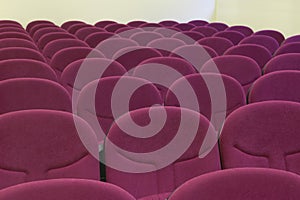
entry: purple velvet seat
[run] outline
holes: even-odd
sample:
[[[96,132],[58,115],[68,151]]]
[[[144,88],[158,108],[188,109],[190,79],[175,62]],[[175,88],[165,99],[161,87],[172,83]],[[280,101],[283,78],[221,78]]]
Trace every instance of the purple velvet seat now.
[[[1,27],[0,25],[0,33],[7,32],[18,32],[28,34],[25,29],[24,29],[21,27]]]
[[[73,35],[68,33],[60,32],[55,32],[53,33],[49,33],[42,36],[39,40],[37,44],[40,49],[43,50],[46,45],[52,41],[59,39],[75,39],[77,38]]]
[[[289,53],[287,54],[283,54],[272,58],[266,65],[264,69],[264,73],[266,74],[271,72],[283,70],[300,70],[300,53]]]
[[[204,26],[208,24],[208,22],[204,20],[194,20],[187,22],[196,26]]]
[[[263,46],[269,50],[272,55],[279,47],[278,42],[273,38],[269,36],[259,35],[252,35],[254,36],[247,37],[243,39],[240,43],[241,44],[255,44]]]
[[[14,20],[0,20],[0,25],[5,24],[5,25],[8,24],[15,25],[21,27],[23,26],[18,22]]]
[[[207,24],[204,26],[211,27],[212,27],[218,30],[218,31],[222,31],[226,30],[229,26],[227,24],[219,22],[214,22]]]
[[[96,49],[100,51],[104,54],[106,58],[113,58],[114,54],[118,52],[120,50],[124,48],[133,47],[137,47],[139,46],[138,43],[130,39],[124,38],[109,38],[99,43],[96,47]]]
[[[93,81],[100,78],[114,76],[121,76],[126,73],[126,69],[122,65],[115,61],[103,58],[86,58],[88,59],[83,59],[75,61],[69,64],[64,70],[61,76],[60,82],[68,91],[70,95],[74,94],[72,98],[74,99],[74,95],[79,95],[74,93],[74,91],[79,93],[84,86]],[[76,79],[76,84],[75,82]]]
[[[90,34],[87,38],[86,37],[84,41],[92,48],[94,48],[98,46],[98,44],[102,43],[103,41],[112,39],[113,38],[118,38],[120,37],[116,34],[107,32],[99,32],[101,33],[96,33]]]
[[[260,45],[252,44],[242,44],[240,45],[239,45],[232,47],[225,52],[224,55],[241,55],[249,57],[255,60],[260,67],[261,68],[263,68],[268,61],[270,60],[272,56],[268,49]]]
[[[0,28],[14,27],[17,28],[23,28],[22,25],[18,24],[10,23],[0,23]]]
[[[128,26],[136,28],[142,25],[143,24],[147,23],[147,22],[139,20],[135,20],[137,21],[131,21],[127,23]]]
[[[69,20],[71,21],[67,21],[62,24],[61,27],[62,28],[66,30],[71,26],[75,24],[85,24],[85,22],[76,20]]]
[[[300,186],[300,179],[298,175],[278,170],[254,168],[247,168],[245,169],[232,169],[224,170],[200,176],[185,183],[170,196],[169,200],[199,200],[199,198],[207,200],[239,200],[243,199],[252,200],[265,200],[267,199],[278,200],[287,199],[287,195],[290,200],[297,200],[300,194],[299,190],[295,190]]]
[[[157,57],[162,57],[161,53],[157,50],[152,48],[146,47],[137,47],[134,46],[130,47],[124,48],[118,51],[114,54],[113,59],[117,61],[125,67],[129,74],[131,74],[133,73],[133,69],[139,65],[139,64],[147,59]]]
[[[225,119],[231,113],[238,108],[244,106],[246,103],[246,98],[243,90],[241,86],[238,81],[226,75],[220,74],[206,73],[201,74],[194,74],[183,77],[173,83],[168,92],[166,96],[165,105],[170,106],[174,106],[187,108],[201,113],[208,119],[209,119],[216,129],[216,130],[220,130]]]
[[[65,178],[74,178],[99,180],[99,162],[88,152],[97,153],[98,148],[95,135],[90,126],[84,121],[78,117],[70,113],[66,112],[50,110],[23,110],[0,115],[0,127],[1,139],[0,152],[2,158],[0,162],[0,175],[1,179],[0,188],[4,188],[10,186],[27,182],[50,179]],[[89,143],[89,151],[85,148],[76,130],[84,131],[85,135],[84,141]],[[30,198],[32,194],[26,197]]]
[[[38,25],[44,24],[53,25],[54,25],[54,23],[50,21],[46,20],[34,20],[27,24],[26,29],[27,32],[30,32],[32,28]]]
[[[95,22],[95,26],[100,28],[104,28],[109,25],[112,24],[116,24],[117,22],[109,20],[102,20],[104,21],[100,21],[96,23]]]
[[[283,34],[276,30],[260,30],[262,31],[258,31],[253,34],[256,35],[264,35],[272,37],[277,41],[280,46],[281,44],[285,39]]]
[[[55,73],[46,63],[39,61],[27,59],[8,59],[10,60],[6,60],[0,61],[0,81],[8,79],[17,78],[41,78],[50,80],[55,81],[57,82],[57,78]]]
[[[90,27],[95,27],[89,24],[84,24],[86,23],[82,24],[81,23],[79,24],[74,24],[69,27],[68,27],[67,31],[72,34],[74,34],[79,30],[83,28]]]
[[[42,28],[35,32],[33,36],[32,37],[35,42],[36,42],[44,35],[48,33],[57,32],[66,32],[65,30],[59,27],[44,27],[46,28]]]
[[[114,120],[129,111],[154,105],[162,105],[163,102],[159,92],[153,84],[143,79],[126,76],[121,77],[115,76],[113,77],[106,77],[99,80],[92,81],[83,88],[79,95],[77,107],[77,114],[89,123],[97,134],[98,140],[100,142],[108,132]],[[134,87],[140,87],[137,89]],[[126,102],[127,99],[129,103]],[[129,99],[127,96],[128,93]],[[100,125],[101,129],[98,126]]]
[[[141,46],[147,46],[148,43],[156,39],[162,38],[164,37],[160,34],[155,32],[146,31],[142,31],[144,32],[139,32],[132,35],[131,35],[130,39],[135,41]]]
[[[245,97],[248,93],[248,91],[251,86],[255,80],[259,78],[261,75],[261,70],[257,63],[252,59],[244,56],[236,55],[223,55],[225,56],[221,56],[213,58],[205,63],[200,71],[200,73],[211,73],[224,74],[229,76],[235,79],[240,83],[244,90],[245,94]]]
[[[184,76],[191,74],[196,73],[196,71],[192,65],[183,59],[172,57],[159,57],[155,58],[151,58],[144,61],[138,66],[134,69],[133,76],[145,79],[155,84],[164,100],[165,97],[169,87],[178,79]],[[157,83],[162,83],[167,85],[157,84]]]
[[[105,32],[105,30],[101,28],[95,27],[86,27],[79,29],[75,34],[79,39],[84,40],[90,35],[94,33],[101,32]]]
[[[151,48],[153,48],[159,51],[163,56],[167,56],[175,49],[181,46],[183,46],[186,44],[183,41],[175,38],[162,38],[154,40],[150,42],[149,42],[147,46]]]
[[[22,184],[8,188],[0,192],[0,198],[4,200],[14,199],[15,200],[35,200],[39,199],[50,200],[56,199],[57,200],[67,200],[65,199],[80,200],[84,199],[87,200],[93,200],[98,199],[105,200],[109,200],[113,199],[118,200],[136,200],[129,193],[114,185],[97,181],[92,180],[72,179],[69,178],[67,179],[45,180]]]
[[[160,21],[159,24],[165,27],[171,27],[176,25],[179,24],[177,21],[171,20],[163,20],[165,21]]]
[[[300,71],[286,70],[280,71],[270,73],[263,76],[254,82],[249,94],[248,102],[253,103],[262,101],[275,100],[279,100],[300,102],[300,91],[294,87],[300,83]]]
[[[88,46],[85,42],[75,39],[58,39],[50,42],[44,47],[43,52],[44,56],[48,59],[51,60],[54,54],[60,50],[65,49],[63,48],[76,47],[88,47]]]
[[[5,39],[0,39],[0,48],[3,49],[1,48],[14,47],[22,47],[31,49],[38,50],[38,48],[34,43],[30,41],[25,39],[12,38],[9,38]]]
[[[115,33],[122,38],[129,38],[133,35],[137,33],[143,32],[144,30],[140,28],[128,27],[124,27],[119,29],[115,32]]]
[[[245,35],[246,37],[252,35],[254,32],[250,27],[242,25],[233,25],[235,26],[231,26],[226,29],[226,30],[235,31],[239,32]]]
[[[220,149],[223,168],[257,167],[264,168],[272,168],[289,171],[300,174],[299,159],[299,132],[300,124],[298,119],[300,118],[300,104],[298,103],[285,101],[265,101],[247,105],[233,112],[226,120],[221,133],[220,144]]]
[[[106,31],[114,33],[116,31],[121,28],[128,27],[128,26],[124,24],[120,24],[116,23],[118,24],[111,24],[106,26],[105,29]]]
[[[198,113],[187,109],[174,107],[160,107],[146,108],[133,111],[120,117],[112,126],[105,141],[105,157],[109,165],[106,168],[107,182],[117,185],[129,192],[136,198],[140,200],[145,200],[156,199],[154,200],[166,199],[172,191],[188,180],[197,176],[220,169],[218,146],[213,142],[209,144],[205,142],[205,138],[215,138],[217,134],[207,119]],[[161,124],[158,130],[155,129],[157,125],[149,131],[148,124],[154,125],[160,118],[163,112],[165,119],[165,123]],[[203,155],[203,150],[209,146],[210,151]],[[128,131],[123,129],[124,126],[128,127]],[[174,145],[172,149],[169,143]],[[149,134],[154,134],[150,138]],[[135,126],[131,125],[132,121]],[[184,131],[180,129],[184,127]]]
[[[180,29],[182,31],[188,31],[194,28],[195,26],[195,25],[188,23],[180,23],[173,26],[174,27]]]
[[[195,44],[195,42],[205,37],[204,35],[198,32],[194,31],[184,31],[176,33],[173,36],[172,34],[172,38],[180,39],[181,40],[186,44]]]
[[[80,59],[91,58],[104,58],[104,55],[100,52],[94,49],[87,47],[70,47],[61,50],[54,54],[51,60],[50,65],[55,71],[57,75],[58,79],[60,79],[61,74],[66,67],[71,63],[75,61]]]
[[[156,28],[153,30],[152,31],[160,34],[167,38],[169,38],[173,35],[181,31],[180,30],[180,29],[173,27],[160,27]]]
[[[276,56],[289,53],[300,53],[300,42],[296,42],[294,43],[289,43],[285,44],[278,48],[276,52],[275,51],[274,56]]]
[[[4,48],[0,49],[0,61],[4,60],[13,59],[30,59],[39,61],[46,62],[44,57],[43,56],[40,52],[36,50],[23,47],[6,47],[8,48]]]
[[[196,27],[192,29],[191,30],[191,31],[195,31],[200,33],[207,37],[209,37],[213,35],[218,32],[218,30],[212,27],[202,26],[198,27]]]
[[[290,37],[285,39],[283,43],[284,44],[292,43],[296,42],[300,42],[300,35],[295,35]]]
[[[2,39],[15,38],[29,40],[27,41],[33,42],[32,38],[27,34],[20,32],[3,32],[5,33],[0,33],[0,39]]]
[[[47,24],[38,24],[34,26],[29,30],[31,31],[28,31],[29,35],[32,36],[36,33],[35,32],[42,28],[44,28],[49,27],[50,29],[50,27],[55,28],[55,27],[58,28],[60,27],[54,24],[50,24],[46,23]]]
[[[174,50],[173,51],[170,55],[172,57],[179,57],[184,59],[193,65],[196,70],[199,71],[202,67],[203,64],[210,59],[217,56],[217,54],[212,48],[202,45],[184,45],[186,46],[179,47]]]
[[[150,28],[154,28],[163,27],[163,26],[157,23],[143,23],[145,24],[141,24],[139,27],[144,29],[145,31],[148,27],[149,29],[148,28],[149,31],[153,29]]]
[[[214,34],[213,36],[216,37],[220,37],[228,39],[235,45],[237,45],[241,40],[245,38],[245,36],[243,34],[236,31],[232,31],[226,30],[225,31],[221,31]]]
[[[65,89],[60,85],[56,82],[44,79],[34,78],[17,78],[15,79],[9,79],[1,81],[0,86],[1,95],[0,104],[6,106],[1,106],[0,111],[1,114],[20,110],[39,109],[58,110],[71,112],[71,100],[69,95]]]
[[[199,40],[198,40],[196,44],[204,45],[209,47],[216,51],[217,54],[219,55],[223,55],[227,49],[228,49],[234,46],[232,42],[229,40],[225,38],[219,37],[205,37],[207,38],[203,38]]]

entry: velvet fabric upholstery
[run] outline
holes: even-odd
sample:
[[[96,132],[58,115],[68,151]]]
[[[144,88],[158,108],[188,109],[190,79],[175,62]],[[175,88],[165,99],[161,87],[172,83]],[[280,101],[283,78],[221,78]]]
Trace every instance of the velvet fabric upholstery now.
[[[26,182],[49,179],[62,178],[78,178],[99,180],[99,165],[97,160],[91,155],[83,144],[82,139],[88,144],[91,152],[96,154],[98,150],[95,135],[90,126],[84,121],[78,117],[66,112],[46,110],[25,110],[4,114],[0,116],[1,149],[0,174],[1,179],[0,184],[0,188],[4,188],[10,186]],[[80,138],[77,131],[80,131],[85,133],[84,138]]]
[[[300,104],[298,103],[285,101],[265,101],[246,105],[238,109],[227,118],[221,133],[220,144],[220,149],[223,168],[251,167],[272,168],[289,171],[300,174],[299,157],[299,132],[300,125],[299,121],[300,117]]]
[[[246,37],[252,35],[254,33],[252,29],[250,27],[242,25],[233,25],[235,26],[231,26],[226,29],[226,30],[235,31],[239,32],[246,36]]]
[[[153,48],[157,50],[164,56],[168,56],[172,51],[178,47],[183,46],[186,44],[181,40],[173,38],[161,38],[159,39],[154,40],[150,42],[149,42],[147,46],[151,48]]]
[[[300,42],[295,42],[293,43],[289,43],[285,44],[278,48],[278,49],[275,53],[274,55],[276,56],[289,53],[300,53]]]
[[[296,42],[300,42],[300,35],[295,35],[290,37],[285,39],[283,43],[284,44],[292,43]]]
[[[173,26],[174,27],[180,29],[182,31],[188,31],[194,28],[195,26],[195,25],[188,23],[180,23]]]
[[[0,61],[10,59],[30,59],[39,61],[44,62],[46,62],[45,58],[43,56],[40,52],[36,50],[23,47],[7,47],[9,48],[4,48],[0,49]]]
[[[285,38],[283,34],[276,30],[260,30],[262,31],[258,31],[253,34],[256,35],[264,35],[269,36],[273,38],[277,41],[280,46],[281,44],[285,39]]]
[[[300,53],[289,53],[287,54],[283,54],[272,58],[266,65],[264,69],[264,74],[276,71],[285,70],[300,70]]]
[[[205,37],[204,35],[198,32],[194,31],[183,31],[181,32],[176,33],[171,37],[174,38],[179,39],[185,42],[185,44],[193,44],[197,41]]]
[[[46,23],[47,24],[41,23],[43,24],[38,24],[31,28],[29,32],[28,32],[30,36],[32,36],[36,33],[35,32],[42,28],[50,27],[54,27],[53,28],[55,27],[58,28],[58,26],[54,24],[50,24]]]
[[[263,68],[268,61],[270,60],[272,56],[268,49],[260,45],[252,44],[242,44],[240,45],[239,45],[232,47],[225,52],[224,55],[241,55],[249,57],[255,60],[260,67],[261,68]]]
[[[54,54],[63,49],[71,47],[88,47],[88,46],[85,42],[75,39],[58,39],[50,42],[44,47],[43,52],[44,56],[49,60],[51,60]]]
[[[105,29],[106,31],[114,33],[114,31],[115,33],[118,29],[123,28],[128,26],[124,24],[120,24],[116,23],[117,24],[112,24],[105,26]]]
[[[106,40],[114,38],[118,38],[119,36],[116,34],[108,32],[99,32],[101,33],[96,32],[98,33],[93,33],[86,37],[84,41],[92,48],[94,48],[98,46],[98,44],[99,44]]]
[[[208,22],[204,20],[194,20],[187,22],[196,26],[204,26],[208,24]]]
[[[0,49],[10,47],[20,47],[27,48],[35,50],[38,50],[37,46],[32,42],[28,40],[24,39],[16,38],[8,38],[6,39],[0,39]]]
[[[213,35],[218,32],[218,30],[212,27],[202,26],[198,27],[196,27],[192,29],[191,30],[191,31],[195,31],[200,33],[207,37],[209,37]]]
[[[243,39],[240,43],[241,44],[255,44],[263,46],[268,49],[271,54],[273,55],[273,54],[279,47],[278,42],[273,38],[268,36],[260,35],[254,35]]]
[[[128,27],[124,27],[119,29],[115,32],[119,37],[124,38],[129,38],[134,34],[139,33],[144,31],[144,30],[140,28]]]
[[[44,79],[32,78],[18,78],[16,79],[11,79],[5,80],[0,82],[1,97],[0,101],[2,105],[0,111],[1,114],[20,110],[37,109],[46,109],[66,111],[71,112],[71,100],[69,95],[63,87],[57,83],[49,80]]]
[[[65,22],[61,25],[61,29],[62,28],[66,30],[71,26],[75,24],[85,24],[85,22],[76,20],[70,20]]]
[[[101,28],[95,27],[85,27],[80,29],[74,34],[81,40],[83,40],[88,36],[93,33],[101,32],[105,32],[105,30]]]
[[[46,28],[42,28],[35,32],[33,36],[32,37],[35,42],[36,42],[45,34],[53,32],[66,32],[65,30],[59,27],[44,27]]]
[[[16,38],[20,39],[24,39],[29,41],[32,42],[32,38],[27,34],[20,32],[2,32],[4,33],[0,33],[0,39]]]
[[[213,58],[205,63],[200,71],[200,73],[211,73],[224,74],[232,77],[238,81],[240,83],[244,90],[246,97],[248,92],[248,91],[251,86],[255,80],[259,78],[261,75],[261,70],[257,63],[252,59],[244,56],[234,55],[223,55],[225,56],[221,56]]]
[[[143,127],[151,122],[149,115],[149,108],[135,110],[120,117],[112,126],[105,141],[105,153],[106,161],[117,159],[122,163],[122,166],[127,165],[139,168],[152,169],[148,172],[138,173],[120,171],[117,166],[106,168],[107,182],[117,185],[129,192],[138,199],[153,199],[157,200],[167,198],[170,192],[188,180],[199,175],[220,169],[218,146],[214,143],[206,156],[200,158],[200,150],[205,137],[215,137],[216,133],[214,129],[207,119],[198,113],[187,109],[175,107],[159,107],[151,108],[151,117],[155,118],[161,115],[163,110],[167,119],[160,129],[152,136],[144,137],[148,132],[141,131],[135,136],[130,135],[131,132],[126,132],[121,129],[118,124],[127,125],[131,120],[137,125]],[[186,138],[184,140],[178,139],[174,141],[175,149],[159,155],[143,158],[142,154],[152,153],[159,150],[169,143],[175,136]],[[162,168],[158,169],[158,166],[164,163],[167,158],[167,154],[172,154],[176,151],[183,152],[172,163]],[[182,149],[184,141],[189,140],[190,144]],[[184,131],[178,134],[179,126],[184,126]],[[123,151],[118,150],[114,145],[123,150]],[[136,130],[132,126],[131,131]]]
[[[171,27],[176,25],[180,23],[179,22],[172,20],[165,20],[160,22],[159,23],[159,24],[165,27]]]
[[[52,41],[59,39],[75,39],[77,38],[73,35],[68,33],[60,32],[52,32],[54,33],[49,33],[45,34],[41,37],[37,43],[38,46],[42,51],[46,45]]]
[[[142,25],[143,24],[148,23],[145,21],[137,20],[135,21],[131,21],[127,23],[128,26],[136,28]]]
[[[243,34],[236,31],[224,30],[226,31],[221,31],[214,34],[213,36],[216,37],[220,37],[228,39],[235,45],[239,44],[240,41],[246,37]]]
[[[163,102],[160,93],[154,85],[146,80],[134,77],[125,77],[127,76],[119,77],[116,76],[112,77],[106,77],[99,80],[92,81],[83,88],[79,95],[78,103],[77,107],[78,115],[87,121],[92,122],[91,117],[97,118],[100,126],[105,134],[107,134],[110,127],[116,118],[128,111],[151,106],[157,104],[162,106]],[[129,106],[124,99],[125,95],[129,93],[128,88],[133,86],[141,86],[133,92],[129,100]],[[90,123],[93,127],[96,133],[99,133],[98,128]],[[119,99],[118,101],[114,100],[115,104],[111,103],[113,102],[113,94],[116,95],[114,98]],[[119,92],[115,92],[115,88],[116,86]],[[119,83],[122,85],[116,85]],[[98,137],[101,139],[99,134]],[[90,98],[94,96],[94,98]]]
[[[210,200],[242,200],[240,199],[249,200],[280,200],[284,199],[295,200],[299,198],[300,193],[298,189],[300,185],[300,181],[299,176],[284,171],[267,169],[251,168],[245,169],[229,169],[203,175],[193,179],[184,184],[172,194],[169,200],[197,200],[201,199]]]
[[[219,31],[223,31],[227,29],[228,27],[228,25],[224,23],[218,22],[213,22],[208,24],[207,24],[204,26],[211,27],[212,27],[218,30]]]
[[[244,106],[246,103],[246,98],[244,94],[243,90],[240,84],[234,79],[228,76],[220,74],[214,74],[209,73],[205,74],[194,74],[183,77],[173,83],[168,92],[166,96],[165,105],[170,106],[184,107],[201,113],[208,119],[209,119],[216,129],[219,130],[224,122],[225,117],[231,113],[238,108]],[[191,89],[187,88],[187,83],[190,85]],[[180,95],[181,100],[175,95]],[[193,100],[195,95],[196,100]]]
[[[43,24],[54,25],[54,23],[50,21],[46,20],[35,20],[30,22],[29,22],[26,27],[26,31],[29,32],[30,32],[33,27],[37,25]]]
[[[95,23],[95,26],[100,28],[104,28],[109,25],[112,24],[116,24],[117,22],[109,20],[102,20],[100,21]]]
[[[18,32],[28,34],[25,29],[24,29],[21,27],[1,27],[0,25],[0,31],[1,33],[6,32]]]
[[[68,47],[70,48],[66,48],[59,51],[54,54],[51,60],[50,65],[55,71],[58,77],[59,80],[61,75],[61,74],[66,67],[71,63],[75,61],[80,59],[91,58],[104,58],[104,55],[100,52],[94,49],[87,47]]]
[[[300,90],[294,87],[300,83],[300,71],[295,71],[283,70],[285,71],[280,71],[269,73],[263,76],[254,82],[250,91],[248,100],[250,104],[251,103],[270,100],[280,100],[300,102]]]
[[[0,61],[0,81],[8,79],[17,78],[41,78],[51,80],[57,82],[57,78],[55,73],[46,63],[39,61],[28,59],[8,59],[10,60],[6,60]]]
[[[132,40],[137,42],[140,46],[147,46],[148,43],[156,39],[158,39],[164,37],[160,34],[155,32],[142,31],[144,32],[139,32],[132,35],[131,35],[130,39],[132,39]]]
[[[223,55],[227,49],[228,49],[234,46],[232,42],[229,40],[225,38],[217,37],[206,37],[197,41],[197,44],[204,45],[209,47],[216,51],[217,54],[219,55]]]
[[[79,30],[83,28],[90,27],[94,27],[92,25],[88,24],[75,24],[71,25],[70,27],[68,27],[67,31],[72,34],[74,34]]]

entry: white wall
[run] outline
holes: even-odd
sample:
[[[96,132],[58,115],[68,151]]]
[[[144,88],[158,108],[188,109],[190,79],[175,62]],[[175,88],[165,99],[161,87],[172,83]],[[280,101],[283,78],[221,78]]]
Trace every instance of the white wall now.
[[[47,19],[56,22],[58,25],[67,20],[74,19],[78,19],[83,20],[89,23],[93,23],[105,19],[110,19],[125,23],[132,20],[139,19],[156,22],[165,19],[172,19],[184,22],[193,19],[204,19],[209,20],[213,14],[215,4],[215,0],[145,0],[0,0],[0,19],[14,19],[25,25],[30,21],[37,19]]]

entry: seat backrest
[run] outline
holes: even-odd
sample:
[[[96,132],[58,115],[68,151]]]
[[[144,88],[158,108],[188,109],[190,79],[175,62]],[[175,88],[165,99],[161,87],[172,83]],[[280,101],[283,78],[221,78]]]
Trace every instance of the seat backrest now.
[[[206,37],[197,41],[197,44],[204,45],[209,47],[216,51],[217,54],[219,55],[223,55],[226,50],[235,45],[229,40],[225,38],[217,37]]]
[[[108,32],[100,32],[98,33],[99,32],[91,34],[90,35],[86,37],[84,41],[92,48],[96,48],[98,45],[106,40],[111,40],[113,38],[118,38],[120,37],[116,34]]]
[[[264,69],[264,74],[276,71],[285,70],[300,70],[300,53],[289,53],[287,54],[283,54],[272,58],[266,65]]]
[[[30,59],[39,61],[44,62],[46,62],[45,58],[43,56],[40,52],[36,50],[23,47],[10,47],[6,48],[0,49],[0,61],[4,60],[13,59]]]
[[[54,54],[51,60],[50,65],[55,71],[58,77],[59,80],[61,75],[61,74],[66,67],[71,63],[75,61],[80,59],[91,58],[104,58],[104,55],[100,52],[94,49],[87,47],[70,47],[68,48],[67,48],[60,50]]]
[[[173,50],[173,52],[169,55],[172,57],[179,57],[184,59],[193,65],[196,70],[199,72],[205,62],[212,58],[213,58],[217,56],[217,53],[211,48],[203,45],[195,44],[193,45],[187,45],[179,47]]]
[[[71,26],[75,24],[83,24],[86,22],[75,20],[69,20],[71,21],[67,21],[62,24],[61,27],[62,28],[66,30]]]
[[[293,71],[285,70],[283,71],[279,71],[267,74],[256,80],[252,86],[249,95],[248,99],[249,103],[272,100],[279,100],[300,102],[300,92],[295,86],[299,85],[300,79],[300,71]]]
[[[58,39],[50,42],[44,47],[43,52],[44,56],[48,59],[51,60],[54,54],[60,50],[65,49],[63,48],[76,47],[88,47],[88,46],[85,42],[75,39]]]
[[[30,22],[29,22],[26,27],[26,31],[29,32],[30,32],[33,27],[37,25],[43,24],[54,25],[54,23],[50,21],[46,20],[35,20]]]
[[[241,44],[254,44],[261,45],[268,49],[272,55],[279,47],[278,42],[273,38],[269,36],[261,35],[252,35],[254,36],[247,37],[243,39],[240,43]]]
[[[53,32],[66,32],[65,30],[59,27],[44,27],[46,28],[42,28],[36,31],[32,37],[35,42],[36,42],[45,34]]]
[[[231,26],[226,29],[226,30],[235,31],[239,32],[245,35],[246,37],[252,35],[254,33],[252,29],[250,27],[242,25],[233,25],[235,26]]]
[[[128,27],[124,27],[122,28],[121,28],[116,31],[115,30],[115,35],[116,33],[119,37],[124,38],[129,38],[133,35],[137,33],[143,32],[144,30],[140,28]]]
[[[21,110],[36,109],[40,109],[59,110],[64,111],[71,112],[71,100],[69,95],[63,87],[57,83],[49,80],[36,78],[18,78],[16,79],[11,79],[5,80],[0,82],[1,97],[0,101],[2,106],[1,107],[0,114]]]
[[[84,22],[84,24],[80,23],[78,24],[74,24],[67,28],[67,31],[72,34],[74,34],[79,30],[83,28],[89,27],[93,27],[93,26],[89,24],[85,24]]]
[[[204,26],[211,27],[212,27],[218,30],[219,31],[223,31],[227,29],[228,27],[228,25],[224,23],[218,22],[212,22],[207,24]]]
[[[37,44],[40,49],[43,50],[46,45],[52,41],[59,39],[75,39],[77,38],[73,35],[69,33],[59,32],[54,32],[52,33],[48,33],[43,35],[39,40]]]
[[[159,24],[165,27],[171,27],[176,25],[180,23],[179,22],[172,20],[163,20],[165,21],[160,21]]]
[[[54,27],[58,28],[58,26],[54,24],[52,24],[44,23],[46,24],[42,23],[40,24],[38,24],[31,28],[29,32],[28,32],[31,37],[35,34],[35,31],[36,33],[39,29],[49,27],[53,27],[54,29]]]
[[[124,48],[116,52],[112,58],[124,66],[127,71],[131,74],[133,73],[133,69],[139,65],[142,62],[150,58],[159,57],[161,57],[162,56],[160,52],[157,50],[152,48],[146,47],[137,47],[134,46],[130,47]]]
[[[195,26],[195,25],[188,23],[180,23],[173,26],[174,27],[180,29],[182,31],[188,31],[194,28]]]
[[[104,28],[109,25],[112,24],[116,24],[117,22],[109,20],[104,20],[100,21],[96,23],[95,22],[95,26],[100,28]]]
[[[0,26],[0,33],[7,32],[18,32],[28,34],[26,31],[27,30],[25,30],[21,27],[1,27],[1,23]]]
[[[78,115],[91,124],[97,134],[99,141],[103,140],[103,136],[108,133],[109,128],[116,118],[129,111],[154,105],[162,105],[163,102],[159,92],[155,86],[150,82],[140,78],[123,76],[124,77],[113,76],[115,77],[106,77],[91,82],[83,88],[79,95],[77,109]],[[95,119],[99,120],[96,122],[91,120]],[[99,124],[101,129],[99,131]]]
[[[268,49],[260,45],[252,44],[242,44],[240,45],[239,45],[232,47],[225,52],[224,55],[241,55],[249,57],[255,60],[262,69],[271,58],[272,56]]]
[[[181,31],[183,32],[174,33],[176,34],[172,35],[172,38],[180,39],[181,40],[186,44],[195,44],[195,42],[205,37],[204,35],[198,32],[194,31]]]
[[[246,105],[233,112],[226,120],[221,133],[220,146],[222,165],[224,169],[230,168],[249,167],[272,168],[289,171],[300,174],[299,162],[299,132],[300,124],[298,119],[300,119],[300,104],[298,103],[285,101],[266,101]]]
[[[23,39],[27,40],[31,42],[33,41],[31,37],[27,34],[20,32],[2,32],[4,33],[0,33],[0,39],[4,39],[13,38]]]
[[[136,28],[142,25],[143,24],[147,23],[147,22],[139,20],[135,20],[137,21],[131,21],[127,23],[128,26]]]
[[[131,35],[130,39],[134,40],[135,41],[141,46],[147,46],[148,43],[156,39],[162,38],[164,37],[160,34],[155,32],[146,31],[142,31],[144,32],[139,32],[132,35]]]
[[[79,29],[75,34],[79,39],[83,40],[88,36],[93,33],[101,32],[105,32],[105,30],[101,28],[95,27],[86,27]]]
[[[107,166],[106,168],[107,182],[120,186],[129,192],[137,199],[147,196],[154,195],[152,199],[164,199],[168,196],[163,196],[159,198],[162,194],[170,193],[186,181],[202,174],[218,170],[220,169],[218,148],[216,144],[217,140],[206,143],[204,138],[216,138],[216,133],[213,127],[205,117],[196,112],[187,109],[175,107],[160,107],[146,108],[133,111],[120,117],[112,126],[105,141],[104,149]]]
[[[75,178],[99,180],[99,165],[97,159],[91,155],[97,155],[98,148],[95,135],[90,126],[84,121],[78,117],[66,112],[46,110],[27,110],[8,113],[0,116],[0,131],[1,137],[0,154],[2,158],[0,162],[0,176],[2,180],[0,184],[0,189],[10,186],[26,182],[49,179],[64,178]],[[85,132],[84,138],[79,138],[78,131]],[[84,140],[85,144],[89,144],[88,151],[81,140]]]
[[[133,76],[145,79],[155,84],[164,100],[169,87],[178,79],[184,76],[191,74],[196,73],[196,71],[192,65],[188,62],[183,59],[174,57],[158,57],[154,58],[151,58],[144,61],[138,66],[134,69]]]
[[[296,35],[292,36],[284,40],[283,44],[293,43],[296,42],[300,42],[300,35]]]
[[[216,129],[220,130],[225,119],[228,115],[238,108],[246,104],[246,99],[242,88],[240,84],[234,79],[228,76],[220,74],[214,74],[209,73],[205,74],[196,74],[188,75],[177,80],[173,84],[169,89],[166,96],[165,105],[170,106],[184,107],[201,113],[208,119],[209,119]]]
[[[281,44],[285,39],[284,35],[280,32],[276,30],[260,30],[262,31],[258,31],[253,34],[256,35],[264,35],[272,37],[277,41],[280,46]]]
[[[224,30],[226,31],[221,31],[214,34],[213,36],[218,37],[220,37],[228,39],[235,45],[239,44],[240,41],[245,38],[244,34],[240,33],[236,31]]]
[[[0,39],[0,48],[15,47],[23,47],[32,49],[37,50],[38,50],[37,46],[32,42],[28,40],[24,39],[14,38],[8,38],[6,39]]]
[[[200,73],[211,73],[224,74],[234,78],[235,79],[240,83],[244,90],[246,96],[247,96],[249,88],[250,88],[253,82],[261,76],[261,70],[257,63],[252,59],[244,56],[234,55],[226,55],[217,57],[211,59],[205,63],[200,71]]]
[[[294,174],[278,170],[254,168],[248,168],[246,169],[234,169],[224,170],[200,176],[184,184],[170,196],[169,200],[183,200],[187,199],[192,200],[198,200],[200,196],[203,199],[215,200],[226,199],[235,200],[248,199],[263,200],[267,199],[278,200],[285,199],[288,194],[289,200],[294,200],[298,199],[300,192],[294,189],[300,186],[300,177]]]
[[[159,51],[163,56],[167,56],[175,49],[181,46],[183,46],[186,44],[183,41],[175,38],[158,38],[160,39],[156,39],[148,43],[147,47],[153,48]]]
[[[59,200],[71,199],[76,200],[82,200],[82,196],[86,200],[92,200],[96,198],[100,198],[102,200],[110,200],[111,198],[121,200],[136,200],[129,193],[114,185],[93,180],[75,179],[66,178],[66,179],[45,180],[26,183],[15,186],[5,189],[0,192],[0,198],[4,200],[14,199],[15,200],[39,200],[37,199],[52,200],[54,199]]]
[[[208,24],[208,22],[204,20],[194,20],[187,22],[196,26],[206,26],[204,25]]]
[[[300,42],[296,42],[294,43],[289,43],[285,44],[278,48],[274,55],[276,56],[289,53],[300,53]]]
[[[195,31],[200,33],[207,37],[209,37],[218,32],[218,30],[212,27],[202,26],[198,27],[196,27],[192,29],[191,30],[191,31]]]
[[[0,81],[7,80],[5,79],[20,78],[41,78],[51,80],[57,82],[57,78],[55,73],[46,63],[39,61],[27,59],[8,59],[10,60],[6,60],[0,61]]]
[[[115,23],[117,24],[112,24],[105,26],[105,29],[106,31],[114,33],[115,32],[119,29],[121,28],[128,27],[127,25],[123,24]]]

